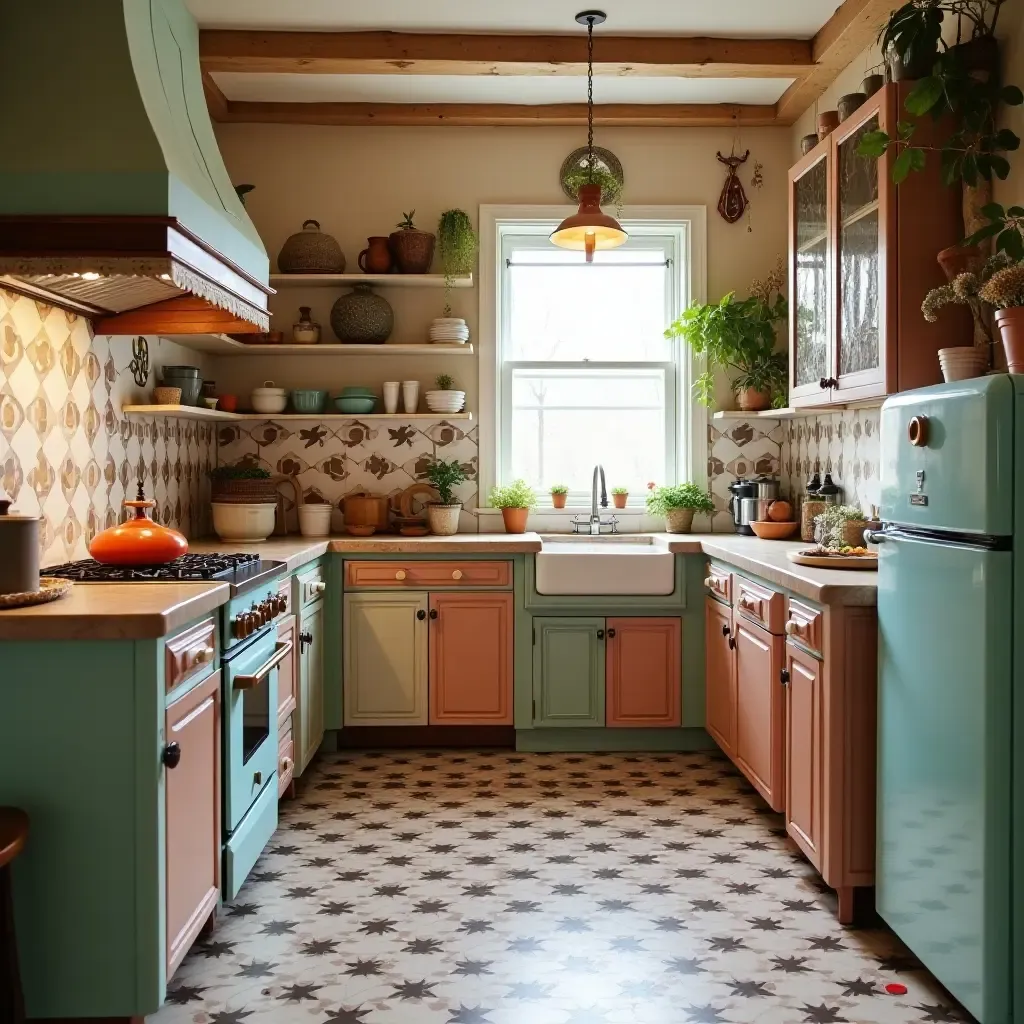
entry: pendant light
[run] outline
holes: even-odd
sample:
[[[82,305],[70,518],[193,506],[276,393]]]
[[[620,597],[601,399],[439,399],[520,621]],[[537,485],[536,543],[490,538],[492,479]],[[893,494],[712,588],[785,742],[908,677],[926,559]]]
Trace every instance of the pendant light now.
[[[594,250],[613,249],[623,244],[629,237],[616,219],[601,211],[600,201],[602,189],[601,184],[592,182],[578,187],[579,210],[564,220],[550,236],[550,242],[562,248],[586,252],[586,262],[592,262]],[[575,21],[588,27],[588,148],[587,165],[592,174],[594,169],[593,132],[593,26],[604,22],[607,16],[604,12],[591,10],[577,14]]]

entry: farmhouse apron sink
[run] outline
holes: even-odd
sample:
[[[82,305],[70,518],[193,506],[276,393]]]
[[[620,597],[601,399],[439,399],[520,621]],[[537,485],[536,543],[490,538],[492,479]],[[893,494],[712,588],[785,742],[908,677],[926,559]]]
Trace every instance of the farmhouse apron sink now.
[[[611,596],[670,595],[674,589],[674,557],[663,543],[650,536],[607,536],[601,537],[558,535],[542,538],[543,548],[535,557],[536,589],[540,595]]]

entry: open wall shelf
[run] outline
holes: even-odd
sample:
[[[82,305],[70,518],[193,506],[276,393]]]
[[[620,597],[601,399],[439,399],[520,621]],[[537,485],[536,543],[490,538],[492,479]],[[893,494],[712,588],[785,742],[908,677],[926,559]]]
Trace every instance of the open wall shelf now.
[[[319,356],[342,357],[364,356],[377,357],[406,356],[473,356],[474,348],[472,344],[402,343],[366,344],[323,343],[311,344],[253,344],[242,342],[223,334],[199,334],[195,335],[160,335],[184,347],[213,355],[239,357],[280,356]]]
[[[419,413],[371,414],[361,415],[337,413],[309,414],[284,413],[275,415],[250,412],[236,413],[182,405],[127,405],[122,407],[122,413],[129,417],[139,416],[193,419],[213,421],[333,421],[337,420],[380,421],[391,421],[472,422],[474,413],[466,412],[451,414]]]
[[[345,273],[341,274],[270,274],[270,285],[276,289],[321,287],[328,288],[353,287],[358,284],[367,284],[382,287],[417,288],[445,288],[445,278],[444,274],[401,274],[397,273],[381,274]],[[469,288],[473,286],[473,274],[453,276],[451,283],[452,288]]]

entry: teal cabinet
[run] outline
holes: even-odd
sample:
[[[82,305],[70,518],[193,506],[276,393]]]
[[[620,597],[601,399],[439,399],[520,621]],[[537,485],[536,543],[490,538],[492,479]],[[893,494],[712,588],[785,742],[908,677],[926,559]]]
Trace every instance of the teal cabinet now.
[[[299,632],[299,731],[296,761],[299,773],[303,772],[321,744],[324,733],[324,601],[319,601],[305,609],[301,616]]]
[[[534,726],[539,727],[599,727],[605,725],[605,618],[574,617],[570,618],[539,617],[534,619]]]

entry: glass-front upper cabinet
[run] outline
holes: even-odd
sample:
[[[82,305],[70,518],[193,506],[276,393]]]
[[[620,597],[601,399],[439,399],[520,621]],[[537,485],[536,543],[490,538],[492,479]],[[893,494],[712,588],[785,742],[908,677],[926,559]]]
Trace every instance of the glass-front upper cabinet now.
[[[790,264],[789,271],[790,337],[790,402],[804,399],[808,405],[828,401],[825,383],[830,374],[834,295],[830,265],[831,160],[827,145],[820,145],[790,171]]]

